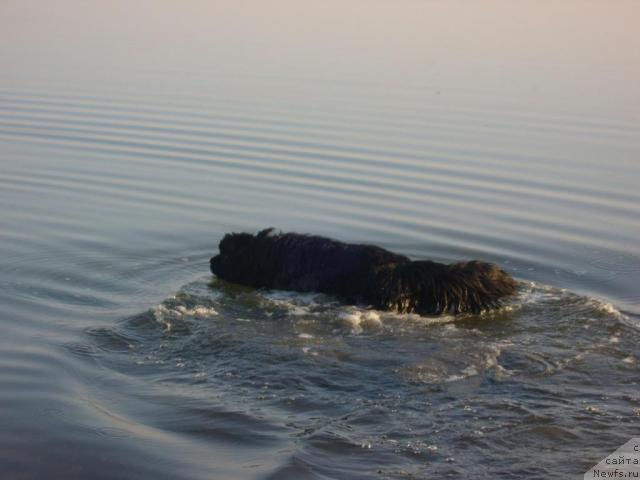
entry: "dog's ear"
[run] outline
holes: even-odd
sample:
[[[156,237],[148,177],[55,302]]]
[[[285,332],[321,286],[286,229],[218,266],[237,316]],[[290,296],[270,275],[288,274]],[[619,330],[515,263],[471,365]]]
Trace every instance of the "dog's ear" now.
[[[257,234],[257,238],[264,238],[272,236],[276,235],[275,234],[275,229],[274,227],[271,227],[264,229]]]

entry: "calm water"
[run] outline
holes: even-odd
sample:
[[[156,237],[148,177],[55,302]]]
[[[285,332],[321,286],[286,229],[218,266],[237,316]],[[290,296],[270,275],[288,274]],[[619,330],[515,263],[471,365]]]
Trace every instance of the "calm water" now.
[[[63,2],[5,1],[0,6],[0,473],[1,478],[277,479],[574,478],[640,431],[640,245],[640,65],[637,2],[361,2],[186,2]],[[254,231],[268,226],[378,244],[413,257],[449,262],[473,257],[498,263],[523,282],[517,297],[500,311],[467,318],[401,316],[338,304],[324,296],[249,290],[219,283],[208,272],[208,261],[225,231]]]

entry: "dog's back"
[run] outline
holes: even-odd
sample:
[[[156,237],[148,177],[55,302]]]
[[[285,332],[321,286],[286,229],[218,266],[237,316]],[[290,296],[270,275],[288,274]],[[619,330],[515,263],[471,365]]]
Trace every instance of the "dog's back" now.
[[[211,259],[211,271],[220,278],[231,282],[257,287],[305,291],[315,291],[335,295],[348,303],[361,303],[382,309],[427,314],[474,312],[497,306],[502,297],[514,293],[517,283],[507,274],[495,265],[481,262],[471,262],[449,265],[426,261],[411,261],[406,256],[395,254],[377,246],[346,243],[318,236],[293,233],[275,234],[271,228],[254,235],[242,233],[227,234],[220,243],[220,254]]]
[[[411,261],[406,257],[394,254],[377,246],[349,244],[320,236],[293,233],[275,234],[271,229],[260,231],[256,236],[248,234],[227,234],[220,243],[220,254],[211,259],[211,271],[219,277],[237,283],[259,287],[296,290],[301,291],[317,291],[337,294],[344,289],[343,285],[351,283],[379,266],[390,264],[407,263]]]

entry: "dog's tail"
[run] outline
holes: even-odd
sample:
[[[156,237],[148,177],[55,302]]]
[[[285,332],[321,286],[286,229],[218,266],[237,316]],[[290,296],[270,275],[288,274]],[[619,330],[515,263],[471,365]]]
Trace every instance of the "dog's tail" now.
[[[515,293],[519,284],[507,273],[495,264],[476,261],[471,261],[449,265],[449,274],[452,278],[452,283],[456,284],[462,298],[466,311],[477,313],[486,309],[499,307],[502,299]]]
[[[402,312],[414,312],[422,314],[463,313],[479,313],[484,310],[499,307],[503,298],[516,293],[518,283],[507,273],[494,264],[475,261],[457,263],[448,265],[427,261],[415,261],[398,267],[386,289],[385,307]]]

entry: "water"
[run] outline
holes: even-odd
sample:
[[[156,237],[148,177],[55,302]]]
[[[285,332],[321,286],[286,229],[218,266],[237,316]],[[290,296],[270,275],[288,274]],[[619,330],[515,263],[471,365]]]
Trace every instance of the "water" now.
[[[0,6],[0,364],[0,468],[4,478],[356,479],[361,478],[575,478],[638,432],[640,421],[638,372],[640,329],[640,192],[640,87],[636,2],[596,3],[483,2],[477,5],[428,2],[327,2],[317,5],[280,1],[263,5],[234,2],[100,4],[67,0],[53,4],[8,1]],[[409,256],[447,262],[472,258],[497,262],[522,282],[518,295],[500,310],[479,316],[427,318],[370,311],[320,295],[254,291],[217,282],[208,272],[208,261],[225,231],[257,231],[267,226],[377,244]]]

